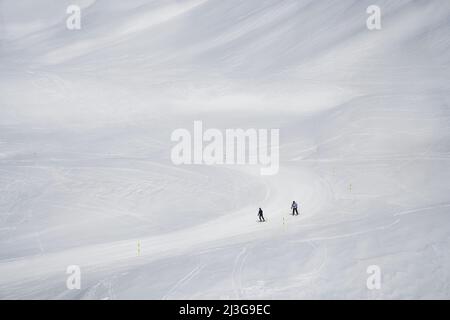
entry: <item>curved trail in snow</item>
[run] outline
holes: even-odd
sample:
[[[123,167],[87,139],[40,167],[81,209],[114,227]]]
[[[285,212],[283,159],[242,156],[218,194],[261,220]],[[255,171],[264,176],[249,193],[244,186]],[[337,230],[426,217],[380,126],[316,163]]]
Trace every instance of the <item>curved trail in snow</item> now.
[[[302,210],[302,201],[319,210],[324,196],[330,196],[326,191],[322,181],[312,171],[295,169],[290,171],[288,167],[277,175],[271,176],[261,176],[268,189],[265,202],[261,204],[267,219],[266,223],[257,222],[257,207],[246,207],[229,214],[196,226],[160,235],[143,238],[82,247],[55,253],[43,253],[38,256],[20,258],[0,263],[1,285],[34,278],[38,276],[50,276],[55,273],[63,273],[68,265],[77,264],[81,267],[98,268],[106,268],[120,265],[133,266],[171,256],[215,247],[222,242],[226,245],[248,241],[263,236],[267,236],[267,233],[282,231],[285,223],[295,224],[315,213],[310,211],[306,213]],[[300,204],[300,217],[293,217],[289,215],[289,207],[291,199],[297,199],[302,196]],[[137,247],[140,242],[140,254],[137,256]],[[28,270],[34,270],[31,275]]]

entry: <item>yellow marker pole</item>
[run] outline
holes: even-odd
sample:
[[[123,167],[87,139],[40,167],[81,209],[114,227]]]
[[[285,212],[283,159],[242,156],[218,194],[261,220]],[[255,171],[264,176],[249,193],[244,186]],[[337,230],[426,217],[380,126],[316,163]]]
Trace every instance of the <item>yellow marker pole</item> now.
[[[140,256],[141,247],[140,242],[140,240],[138,240],[137,247],[137,255]]]

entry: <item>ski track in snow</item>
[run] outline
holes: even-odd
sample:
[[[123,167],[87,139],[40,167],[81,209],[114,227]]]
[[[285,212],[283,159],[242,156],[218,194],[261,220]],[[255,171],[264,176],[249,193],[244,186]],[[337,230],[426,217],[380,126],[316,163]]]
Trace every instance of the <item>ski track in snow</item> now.
[[[248,255],[247,248],[248,247],[244,247],[239,253],[236,257],[233,267],[232,278],[232,285],[235,296],[234,298],[237,299],[241,299],[242,297],[242,271],[245,264],[245,261]]]
[[[172,297],[176,295],[178,290],[183,286],[195,278],[201,271],[205,266],[203,265],[199,265],[192,270],[185,276],[181,279],[169,290],[167,294],[162,297],[162,300],[167,300],[172,299]]]

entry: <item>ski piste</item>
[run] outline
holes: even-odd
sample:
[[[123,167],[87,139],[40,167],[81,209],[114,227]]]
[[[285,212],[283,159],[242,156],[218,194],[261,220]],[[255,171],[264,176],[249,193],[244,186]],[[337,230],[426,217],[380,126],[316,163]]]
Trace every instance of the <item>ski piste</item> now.
[[[450,0],[418,1],[205,0],[162,1],[158,0],[98,1],[21,0],[0,2],[0,299],[259,299],[450,299],[450,200],[450,69]],[[258,207],[263,209],[265,222],[257,224]],[[299,216],[292,216],[292,201],[297,201]]]

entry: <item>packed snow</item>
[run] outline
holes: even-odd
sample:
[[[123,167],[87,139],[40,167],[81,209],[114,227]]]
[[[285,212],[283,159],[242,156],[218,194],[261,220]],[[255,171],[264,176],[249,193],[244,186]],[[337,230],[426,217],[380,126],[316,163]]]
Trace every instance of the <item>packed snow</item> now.
[[[85,0],[0,1],[0,299],[450,299],[450,2],[446,0],[348,0],[344,1],[284,0],[131,0],[127,1]],[[192,129],[195,120],[209,128],[280,129],[279,173],[261,176],[258,165],[175,165],[171,159],[171,133],[178,128]],[[81,8],[81,30],[67,30],[67,6],[75,4]],[[369,30],[366,25],[368,5],[381,7],[381,30]],[[81,289],[67,288],[67,267],[75,265],[81,269]],[[371,266],[377,266],[382,274],[379,289],[367,286]],[[292,200],[299,202],[299,216],[290,215]],[[267,220],[261,224],[256,217],[260,206]]]

